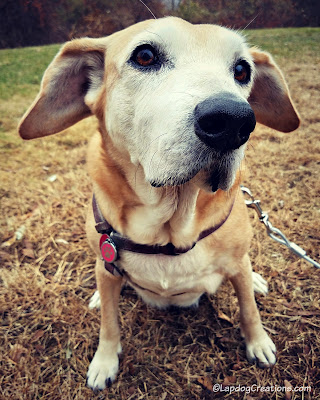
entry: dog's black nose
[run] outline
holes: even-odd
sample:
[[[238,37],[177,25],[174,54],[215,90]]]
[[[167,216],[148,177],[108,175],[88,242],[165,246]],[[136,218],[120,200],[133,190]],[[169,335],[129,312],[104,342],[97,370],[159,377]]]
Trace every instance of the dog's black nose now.
[[[254,130],[256,123],[255,116],[249,104],[241,98],[229,93],[223,93],[218,96],[211,97],[198,104],[195,109],[195,131],[200,140],[209,146],[220,151],[226,151],[236,149],[245,143],[249,139],[250,133]]]

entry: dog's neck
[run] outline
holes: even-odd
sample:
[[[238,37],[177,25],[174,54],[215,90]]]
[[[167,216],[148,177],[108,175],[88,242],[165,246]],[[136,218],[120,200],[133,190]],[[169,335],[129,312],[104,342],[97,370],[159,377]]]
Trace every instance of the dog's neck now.
[[[89,147],[88,156],[89,173],[93,181],[93,189],[102,212],[104,216],[117,231],[138,243],[164,245],[170,242],[177,247],[186,247],[191,245],[196,239],[201,231],[219,222],[226,213],[232,202],[232,196],[221,191],[211,194],[204,192],[191,181],[183,185],[176,187],[153,188],[146,180],[142,167],[131,164],[130,157],[117,150],[110,141],[102,140],[101,135],[95,135],[92,139]],[[212,206],[214,196],[216,200],[216,206]]]

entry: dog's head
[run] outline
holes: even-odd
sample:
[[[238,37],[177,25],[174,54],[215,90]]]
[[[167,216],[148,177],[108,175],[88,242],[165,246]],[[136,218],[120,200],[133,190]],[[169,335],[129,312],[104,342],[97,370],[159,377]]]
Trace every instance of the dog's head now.
[[[20,123],[19,133],[25,140],[60,132],[80,120],[93,114],[98,117],[102,134],[107,135],[119,151],[125,153],[133,164],[142,166],[146,180],[153,186],[180,185],[192,179],[202,187],[214,191],[218,189],[228,190],[233,184],[236,172],[242,159],[247,140],[254,129],[256,121],[283,132],[290,132],[299,126],[299,118],[292,104],[286,83],[280,71],[269,54],[255,49],[249,49],[243,37],[231,30],[213,25],[193,25],[177,18],[171,17],[157,20],[145,21],[105,38],[97,39],[85,38],[71,41],[64,45],[45,73],[39,95]]]

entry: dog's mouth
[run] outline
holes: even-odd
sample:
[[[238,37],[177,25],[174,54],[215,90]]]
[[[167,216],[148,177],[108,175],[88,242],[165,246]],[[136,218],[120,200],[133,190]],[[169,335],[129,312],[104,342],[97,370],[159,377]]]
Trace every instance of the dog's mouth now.
[[[162,187],[171,186],[180,186],[188,182],[193,178],[196,176],[199,171],[200,170],[194,170],[190,172],[185,176],[178,176],[168,177],[167,179],[163,180],[156,180],[150,181],[151,186],[158,188]]]
[[[233,185],[237,169],[239,168],[243,157],[243,150],[238,149],[224,154],[216,155],[208,162],[208,158],[204,164],[199,163],[196,168],[194,168],[188,171],[177,168],[177,172],[164,179],[156,179],[150,181],[151,186],[156,188],[174,186],[180,186],[185,184],[192,180],[194,184],[207,191],[215,192],[219,189],[227,192]]]
[[[228,180],[230,180],[228,176],[229,174],[222,171],[221,168],[208,168],[200,170],[195,170],[190,173],[184,177],[174,177],[161,181],[157,181],[155,180],[150,182],[151,186],[156,188],[165,187],[180,186],[185,184],[190,181],[194,178],[194,183],[201,187],[211,191],[215,192],[219,189],[225,190],[225,191],[229,190]]]
[[[211,176],[209,173],[209,177],[207,181],[208,186],[211,188],[212,192],[215,192],[219,189],[221,178],[220,174],[221,175],[219,170],[214,170],[211,174]]]

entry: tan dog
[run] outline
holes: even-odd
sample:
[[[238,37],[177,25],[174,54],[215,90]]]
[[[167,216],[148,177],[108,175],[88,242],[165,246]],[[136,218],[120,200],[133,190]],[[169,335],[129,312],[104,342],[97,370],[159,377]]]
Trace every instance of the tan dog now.
[[[275,346],[262,327],[254,297],[254,286],[266,292],[266,283],[258,274],[253,275],[248,253],[252,233],[245,204],[239,188],[239,169],[247,141],[256,121],[287,133],[299,127],[299,119],[291,101],[284,78],[269,54],[248,47],[242,37],[233,31],[213,25],[193,25],[177,18],[144,21],[105,38],[74,40],[65,44],[45,73],[39,95],[20,123],[20,134],[25,140],[56,133],[93,114],[98,118],[100,133],[92,138],[88,155],[88,165],[96,200],[95,221],[91,206],[88,213],[87,232],[90,243],[97,256],[96,269],[97,284],[101,302],[101,325],[99,346],[88,370],[88,386],[102,389],[117,376],[121,346],[117,316],[118,300],[122,284],[127,280],[147,303],[162,307],[170,305],[189,306],[197,303],[203,292],[214,293],[226,276],[231,280],[239,300],[241,325],[249,360],[257,360],[262,367],[275,364]],[[114,243],[118,246],[118,257],[113,263]],[[104,236],[100,244],[101,234],[107,232],[114,242]],[[95,231],[96,222],[105,228]]]

